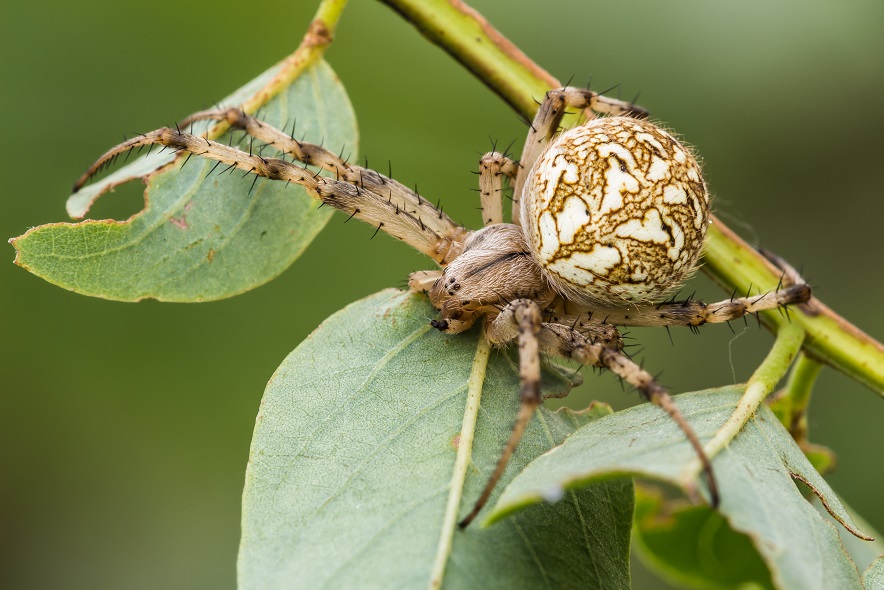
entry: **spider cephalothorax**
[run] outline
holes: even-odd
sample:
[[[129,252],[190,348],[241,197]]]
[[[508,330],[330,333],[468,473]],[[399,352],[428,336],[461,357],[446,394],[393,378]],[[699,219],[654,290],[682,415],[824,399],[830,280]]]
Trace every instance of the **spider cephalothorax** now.
[[[433,325],[443,331],[450,333],[462,332],[472,326],[477,318],[488,313],[496,314],[505,302],[523,298],[533,299],[542,307],[547,306],[556,297],[554,292],[534,258],[521,228],[517,225],[500,223],[487,226],[471,235],[464,245],[463,250],[443,271],[429,291],[430,300],[440,312],[442,320],[434,321]]]
[[[544,354],[609,369],[667,412],[680,426],[703,464],[712,505],[719,501],[712,467],[697,437],[665,389],[623,352],[623,340],[616,326],[697,326],[709,322],[723,322],[754,312],[809,300],[810,290],[794,273],[784,273],[784,288],[758,296],[731,299],[708,305],[698,301],[659,302],[697,267],[708,219],[708,197],[698,164],[689,151],[666,132],[644,120],[648,113],[636,106],[573,87],[548,92],[530,128],[520,163],[494,151],[480,160],[480,188],[485,228],[474,232],[460,226],[418,194],[381,173],[349,163],[324,148],[301,141],[234,108],[194,114],[189,120],[223,120],[295,160],[329,170],[334,177],[324,177],[285,159],[264,157],[168,127],[130,139],[107,152],[76,182],[75,191],[119,153],[153,143],[203,156],[260,176],[304,185],[312,196],[403,241],[432,258],[442,269],[413,273],[408,283],[413,290],[427,293],[440,314],[432,326],[453,335],[481,321],[487,339],[496,347],[516,342],[519,348],[521,409],[494,473],[461,526],[466,526],[486,503],[540,400],[540,354]],[[504,176],[513,183],[514,201],[512,224],[503,223],[501,191]],[[587,111],[588,122],[557,135],[566,107]],[[612,116],[596,118],[593,112]]]

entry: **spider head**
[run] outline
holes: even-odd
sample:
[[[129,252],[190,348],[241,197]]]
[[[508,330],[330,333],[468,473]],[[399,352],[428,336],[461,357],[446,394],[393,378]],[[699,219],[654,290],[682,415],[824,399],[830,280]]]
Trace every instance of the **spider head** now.
[[[496,224],[485,227],[473,234],[464,245],[463,252],[448,265],[429,290],[429,296],[432,303],[441,313],[441,319],[433,321],[432,326],[447,333],[458,333],[470,328],[478,318],[486,314],[496,314],[510,301],[521,298],[529,298],[537,301],[542,308],[551,302],[555,294],[544,278],[540,269],[529,252],[521,228],[510,224]]]

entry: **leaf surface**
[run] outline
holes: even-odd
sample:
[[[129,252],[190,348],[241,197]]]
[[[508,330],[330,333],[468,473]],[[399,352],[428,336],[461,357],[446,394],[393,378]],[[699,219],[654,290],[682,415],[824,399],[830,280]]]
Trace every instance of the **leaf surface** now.
[[[327,320],[283,362],[268,385],[257,420],[244,491],[243,532],[238,567],[240,588],[427,588],[442,534],[453,535],[453,546],[443,580],[444,588],[629,588],[629,538],[634,492],[630,479],[605,482],[566,494],[562,501],[488,529],[473,525],[465,531],[442,529],[467,394],[467,382],[478,342],[477,332],[446,336],[427,325],[434,311],[424,297],[388,290],[350,305]],[[493,350],[487,369],[472,455],[474,469],[468,470],[459,516],[466,515],[502,451],[518,407],[518,379],[515,365],[507,354]],[[598,408],[588,413],[540,411],[530,425],[504,477],[504,483],[533,458],[552,447],[580,425],[605,412]],[[571,385],[561,375],[545,374],[544,393],[564,393]]]
[[[154,151],[71,196],[67,209],[73,218],[82,218],[97,197],[120,183],[146,177],[145,209],[125,221],[89,220],[78,223],[52,223],[38,227],[11,241],[17,250],[16,263],[52,283],[82,294],[129,302],[149,298],[170,301],[201,301],[225,298],[259,286],[281,273],[299,256],[328,220],[332,210],[319,208],[301,187],[259,179],[252,189],[254,175],[221,174],[222,166],[210,174],[215,162],[193,156],[182,169],[185,154],[174,155]],[[297,137],[355,155],[357,136],[355,116],[341,83],[326,62],[317,62],[266,104],[259,116],[279,128],[297,122]],[[235,106],[264,86],[278,70],[275,66],[221,102],[224,106]],[[248,152],[250,143],[244,138],[238,145]],[[198,134],[206,129],[205,123],[193,129]],[[228,143],[227,134],[217,140]],[[234,132],[237,141],[243,133]]]
[[[843,547],[834,526],[826,522],[802,495],[794,480],[801,480],[819,496],[836,519],[855,534],[860,535],[840,501],[807,460],[796,444],[769,409],[762,407],[726,449],[715,458],[714,467],[721,493],[720,512],[734,530],[748,534],[769,567],[775,587],[792,589],[861,588],[858,572]],[[646,404],[592,422],[582,427],[562,445],[531,463],[505,490],[489,518],[496,520],[532,505],[595,481],[621,474],[631,473],[676,485],[685,466],[695,457],[679,428],[659,408]],[[736,386],[678,395],[677,403],[702,440],[708,439],[735,409],[743,389]]]
[[[657,488],[648,484],[637,485],[634,537],[639,554],[647,565],[678,585],[711,590],[740,590],[749,587],[760,590],[773,588],[770,572],[748,535],[734,531],[722,515],[705,505],[692,505],[683,498],[668,498]]]
[[[863,575],[863,582],[865,590],[884,590],[884,555],[881,555],[866,569]]]

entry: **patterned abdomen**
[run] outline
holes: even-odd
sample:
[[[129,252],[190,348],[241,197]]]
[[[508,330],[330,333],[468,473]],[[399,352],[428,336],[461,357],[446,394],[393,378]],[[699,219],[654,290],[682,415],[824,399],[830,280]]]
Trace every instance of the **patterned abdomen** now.
[[[645,121],[623,117],[593,119],[556,137],[530,172],[521,201],[522,222],[533,254],[550,282],[570,300],[589,305],[657,301],[670,292],[696,268],[708,224],[708,196],[698,163],[690,152],[666,132]]]

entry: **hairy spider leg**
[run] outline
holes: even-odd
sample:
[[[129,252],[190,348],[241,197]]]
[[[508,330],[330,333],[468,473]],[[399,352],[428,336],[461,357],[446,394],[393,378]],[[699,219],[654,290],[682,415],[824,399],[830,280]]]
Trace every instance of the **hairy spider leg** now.
[[[496,486],[536,409],[541,404],[540,383],[540,357],[538,336],[542,325],[540,308],[533,300],[521,299],[512,302],[495,318],[486,322],[486,336],[492,345],[501,346],[514,340],[518,340],[520,392],[520,409],[508,440],[493,472],[470,513],[459,522],[458,527],[463,528],[469,525],[484,506]]]
[[[738,297],[708,304],[698,300],[668,301],[657,304],[636,304],[626,308],[603,308],[579,306],[570,306],[577,316],[591,311],[614,325],[650,327],[671,326],[686,326],[695,328],[708,323],[724,323],[761,311],[775,309],[795,304],[807,303],[811,296],[811,288],[803,282],[754,296]]]
[[[374,171],[347,163],[323,148],[292,139],[289,135],[237,110],[229,110],[195,114],[199,118],[232,119],[257,138],[272,144],[279,150],[336,173],[339,178],[327,178],[281,158],[267,158],[175,129],[166,127],[134,137],[112,148],[99,158],[74,184],[75,193],[108,162],[121,153],[143,146],[156,144],[208,158],[269,179],[291,182],[304,186],[310,195],[322,202],[370,224],[426,254],[442,267],[459,254],[463,243],[473,232],[461,226],[416,193],[401,184]]]
[[[518,173],[519,163],[498,152],[488,152],[480,159],[479,178],[479,186],[484,226],[503,223],[502,201],[503,177],[507,177],[511,183]]]

